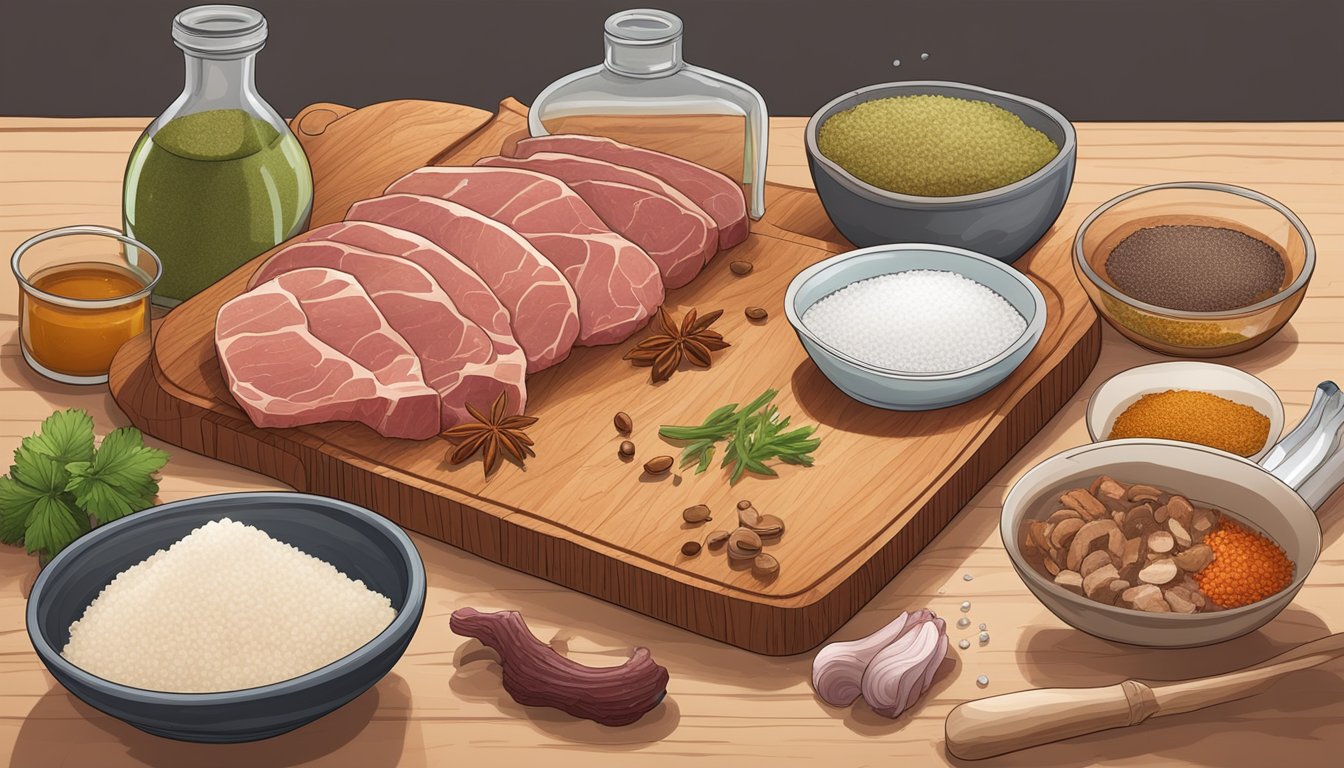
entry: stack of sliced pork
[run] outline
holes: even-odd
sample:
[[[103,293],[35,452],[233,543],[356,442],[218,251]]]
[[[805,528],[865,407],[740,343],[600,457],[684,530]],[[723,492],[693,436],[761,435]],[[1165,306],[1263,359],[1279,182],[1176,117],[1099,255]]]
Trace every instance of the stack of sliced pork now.
[[[526,408],[526,375],[563,361],[573,347],[620,343],[641,328],[663,302],[665,290],[687,285],[717,252],[737,245],[749,235],[745,201],[740,187],[726,176],[681,159],[596,136],[560,135],[521,140],[513,157],[487,157],[471,167],[423,167],[394,182],[381,197],[355,203],[343,222],[314,228],[265,262],[252,277],[248,291],[220,307],[216,327],[217,354],[231,393],[258,427],[288,427],[331,421],[359,421],[388,437],[425,439],[468,418],[468,403],[484,411],[504,392],[511,413]]]

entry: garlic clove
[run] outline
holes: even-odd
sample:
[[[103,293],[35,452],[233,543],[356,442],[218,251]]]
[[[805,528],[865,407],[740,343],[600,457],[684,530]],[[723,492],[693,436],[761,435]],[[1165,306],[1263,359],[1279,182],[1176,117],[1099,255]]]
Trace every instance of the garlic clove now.
[[[886,626],[867,636],[853,641],[831,643],[818,652],[813,665],[813,685],[821,699],[834,706],[843,707],[851,704],[860,696],[863,671],[881,650],[895,640],[918,625],[934,618],[933,613],[926,608],[910,613],[904,612]]]
[[[945,657],[948,646],[945,628],[940,622],[929,622],[936,625],[938,634],[936,642],[937,646],[912,673],[908,678],[908,684],[903,680],[901,687],[901,704],[899,710],[885,716],[895,717],[918,701],[929,687],[941,661]]]
[[[925,692],[947,650],[947,641],[943,622],[937,619],[921,623],[879,652],[865,670],[860,685],[862,696],[874,711],[884,716],[894,718],[914,704]]]
[[[860,694],[860,683],[863,670],[880,650],[898,637],[910,621],[910,614],[903,612],[890,623],[868,636],[852,641],[831,643],[823,648],[814,659],[812,680],[814,688],[820,697],[831,705],[841,707],[850,705]]]

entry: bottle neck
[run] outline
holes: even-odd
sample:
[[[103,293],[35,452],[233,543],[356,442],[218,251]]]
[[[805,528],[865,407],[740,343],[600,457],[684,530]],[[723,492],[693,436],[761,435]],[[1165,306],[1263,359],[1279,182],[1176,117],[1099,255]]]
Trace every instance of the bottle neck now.
[[[185,57],[185,92],[191,100],[199,104],[216,105],[220,108],[248,106],[258,101],[255,85],[255,67],[256,51],[236,58],[206,58],[187,53]]]
[[[633,43],[629,41],[615,39],[608,35],[605,39],[605,57],[604,64],[607,69],[624,76],[640,78],[657,78],[672,74],[686,66],[682,56],[682,39],[680,35],[654,43],[644,42]]]

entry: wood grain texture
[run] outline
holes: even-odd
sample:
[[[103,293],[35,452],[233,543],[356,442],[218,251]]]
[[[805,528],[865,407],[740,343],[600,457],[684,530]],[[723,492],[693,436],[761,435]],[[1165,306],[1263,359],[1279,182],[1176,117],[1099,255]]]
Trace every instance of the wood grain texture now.
[[[364,505],[407,527],[489,559],[743,648],[778,655],[802,652],[819,644],[877,593],[1071,396],[1090,371],[1100,348],[1100,326],[1072,272],[1065,238],[1053,237],[1018,263],[1046,295],[1048,324],[1036,349],[1002,386],[968,404],[924,413],[887,412],[851,401],[831,385],[805,356],[785,318],[781,301],[788,283],[799,270],[848,246],[835,232],[818,226],[820,202],[810,190],[778,188],[771,197],[779,202],[742,245],[720,256],[688,287],[670,292],[665,306],[678,317],[690,308],[726,310],[716,326],[733,345],[707,370],[684,369],[665,384],[651,385],[647,374],[621,358],[644,333],[623,344],[575,350],[560,366],[527,379],[537,456],[523,468],[508,463],[487,479],[476,461],[450,468],[444,460],[448,441],[389,441],[361,425],[343,423],[264,431],[252,426],[228,393],[215,356],[213,328],[219,305],[241,292],[261,256],[171,313],[160,325],[149,355],[145,344],[127,345],[114,364],[110,389],[134,424],[185,448],[266,474],[292,486]],[[819,424],[815,467],[780,467],[778,479],[749,478],[730,488],[722,470],[652,478],[640,472],[644,460],[679,450],[656,436],[659,424],[694,424],[725,402],[747,402],[769,387],[780,390],[775,402],[796,421]],[[368,129],[387,108],[389,124],[429,125],[430,118],[408,119],[400,102],[356,111],[329,123],[320,137],[338,189],[355,188],[345,175],[357,171],[365,185],[380,176],[382,141],[400,146],[399,158],[418,155],[407,146],[422,141],[446,143],[442,133],[392,135]],[[777,577],[765,579],[715,553],[684,557],[680,544],[734,523],[733,507],[742,497],[786,519],[788,532],[767,550],[782,564]],[[526,135],[525,108],[510,99],[493,121],[443,152],[418,151],[441,165],[468,165]],[[618,459],[611,417],[618,408],[633,416],[634,461]],[[681,525],[679,510],[701,502],[719,513],[716,523],[698,529]],[[748,323],[742,311],[752,304],[767,307],[772,319],[762,324]],[[748,260],[756,266],[747,277],[730,273],[729,260]],[[384,185],[406,171],[394,162],[381,172]],[[341,138],[342,124],[361,115],[356,134]],[[417,104],[416,109],[450,114],[456,107]]]
[[[972,639],[969,651],[953,651],[920,705],[893,722],[876,716],[861,704],[840,710],[817,701],[809,685],[811,655],[768,657],[732,648],[412,533],[429,575],[425,617],[405,657],[382,683],[336,713],[294,733],[250,745],[190,745],[145,735],[82,704],[53,682],[32,651],[24,629],[25,594],[37,574],[35,559],[0,546],[0,763],[25,768],[55,766],[319,766],[323,768],[555,765],[575,768],[686,765],[733,768],[756,764],[848,767],[885,765],[1086,766],[1205,766],[1257,768],[1289,757],[1301,766],[1334,766],[1344,739],[1344,670],[1339,661],[1291,676],[1256,698],[979,762],[959,763],[943,750],[943,720],[952,707],[970,699],[1034,687],[1112,685],[1125,679],[1170,680],[1234,670],[1344,627],[1344,494],[1337,494],[1321,510],[1325,550],[1288,611],[1254,634],[1211,648],[1159,652],[1109,643],[1069,629],[1044,609],[1016,578],[998,539],[997,524],[1001,501],[1014,480],[1048,455],[1088,441],[1082,415],[1090,392],[1119,370],[1164,359],[1130,344],[1106,326],[1098,366],[1057,417],[1027,444],[918,556],[834,636],[846,640],[869,634],[904,611],[926,607],[955,618],[962,600],[972,601],[970,629],[951,631],[952,640]],[[1088,209],[1129,188],[1159,181],[1204,179],[1252,186],[1294,208],[1310,229],[1322,255],[1306,300],[1287,328],[1256,350],[1225,360],[1264,379],[1285,401],[1289,425],[1301,418],[1316,382],[1341,375],[1344,335],[1344,124],[1078,124],[1080,162],[1062,231],[1068,235]],[[0,119],[0,253],[44,229],[75,223],[117,224],[125,156],[148,120]],[[615,731],[549,711],[517,706],[503,690],[494,654],[448,630],[448,615],[462,606],[520,610],[541,639],[587,665],[619,665],[636,645],[648,646],[671,673],[667,700],[639,723]],[[60,386],[34,375],[19,358],[15,333],[15,285],[6,271],[0,298],[0,453],[7,456],[54,408],[81,407],[93,414],[99,434],[128,423],[104,388]],[[165,502],[225,491],[281,488],[273,479],[150,440],[173,454],[160,486]],[[809,180],[801,145],[803,118],[773,119],[770,181],[805,186]],[[983,648],[973,642],[979,622],[987,622],[993,640]],[[983,690],[974,681],[981,673],[991,680]]]

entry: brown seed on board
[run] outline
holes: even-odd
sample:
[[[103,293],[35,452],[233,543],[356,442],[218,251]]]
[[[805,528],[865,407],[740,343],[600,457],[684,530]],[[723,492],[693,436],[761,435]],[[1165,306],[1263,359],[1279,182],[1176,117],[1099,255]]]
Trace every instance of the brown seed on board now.
[[[751,262],[740,260],[736,260],[731,262],[729,266],[732,273],[740,276],[748,274],[753,270],[754,266]]]
[[[744,314],[749,320],[758,321],[762,321],[768,319],[768,312],[765,308],[756,306],[746,308]]]
[[[626,440],[621,442],[619,449],[619,455],[625,458],[632,458],[635,453],[635,447],[634,443],[628,440]]]
[[[645,472],[651,475],[659,475],[666,474],[671,468],[674,462],[673,457],[664,455],[655,457],[646,462],[643,466]]]
[[[738,517],[740,525],[749,528],[755,528],[758,526],[761,516],[759,512],[753,507],[749,505],[744,508],[739,503],[738,510]]]
[[[630,434],[633,428],[633,423],[631,417],[625,412],[621,411],[616,413],[613,419],[614,425],[618,432],[626,435]]]
[[[762,542],[759,535],[747,528],[738,528],[728,537],[728,555],[735,559],[750,559],[759,554],[762,547]]]
[[[755,526],[750,527],[763,538],[775,538],[783,535],[785,527],[783,521],[779,517],[772,515],[761,515]]]
[[[701,544],[696,541],[686,541],[681,548],[681,553],[686,556],[691,557],[698,555],[701,550]]]
[[[707,505],[699,504],[685,509],[682,514],[684,521],[688,523],[697,524],[711,520],[711,510]]]
[[[756,556],[753,560],[753,571],[760,576],[772,576],[779,572],[779,564],[776,558],[768,554],[763,553]]]
[[[753,505],[751,501],[747,500],[740,500],[736,505],[737,509],[744,510],[752,507]]]
[[[729,539],[731,535],[729,531],[721,530],[710,533],[706,538],[706,544],[711,549],[717,549],[726,543]]]

